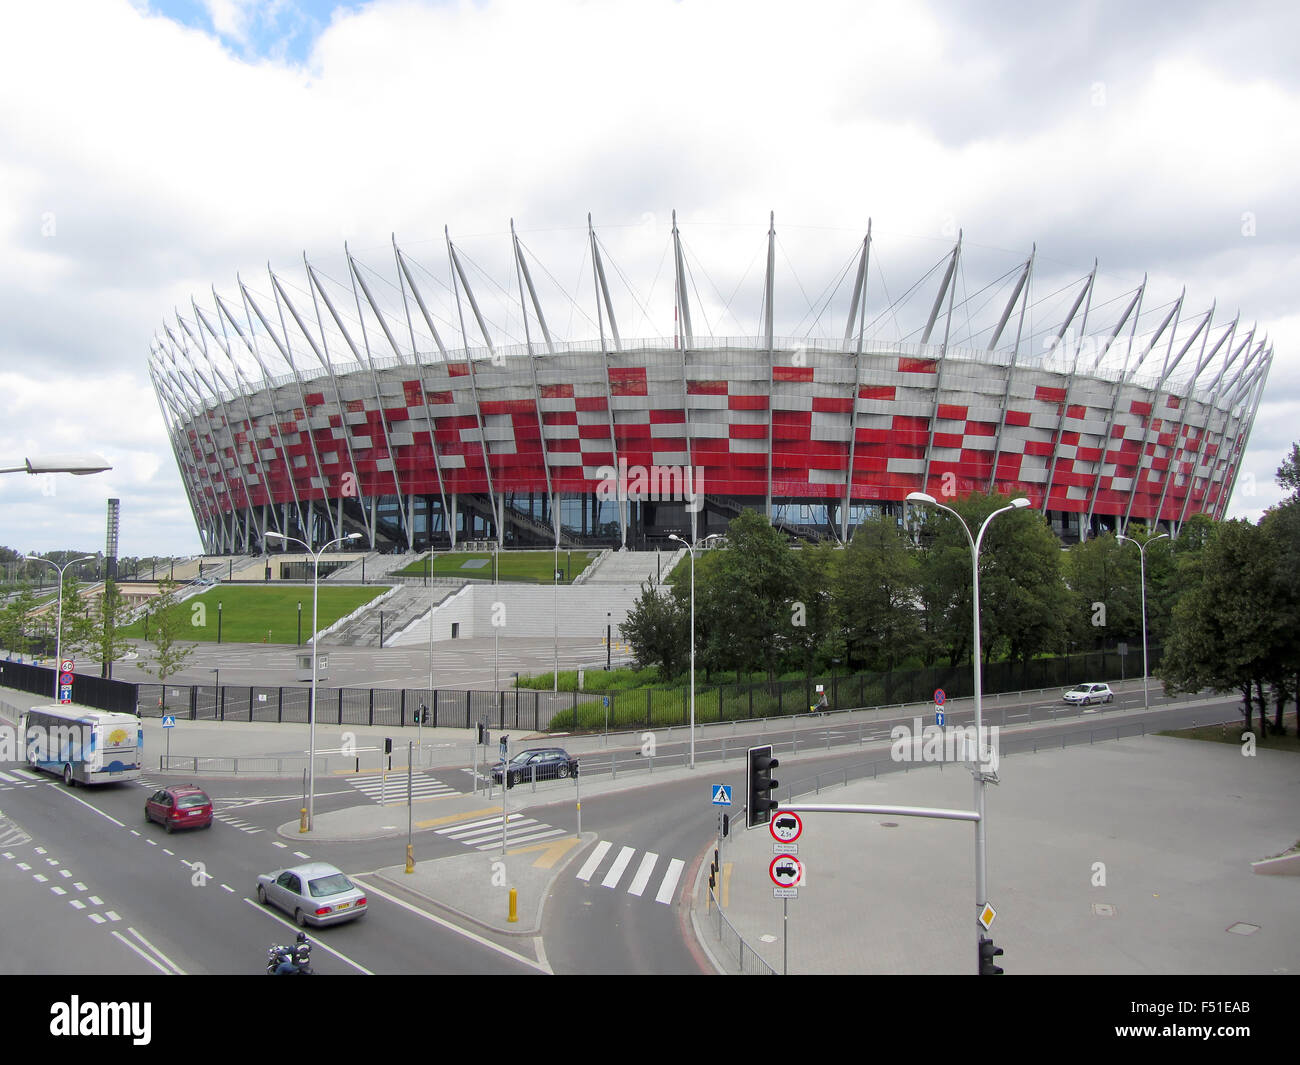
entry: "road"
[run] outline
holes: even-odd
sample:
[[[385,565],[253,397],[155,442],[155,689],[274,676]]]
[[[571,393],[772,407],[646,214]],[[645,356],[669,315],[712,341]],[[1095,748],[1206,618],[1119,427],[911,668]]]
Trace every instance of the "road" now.
[[[870,722],[840,718],[742,726],[697,742],[697,774],[665,781],[643,771],[620,778],[620,789],[583,796],[583,829],[599,838],[576,853],[553,882],[542,916],[543,961],[518,938],[461,927],[366,873],[402,863],[405,839],[298,846],[277,836],[275,828],[293,819],[300,800],[294,781],[229,779],[199,781],[213,797],[219,816],[211,829],[170,835],[143,820],[144,799],[161,778],[98,789],[74,789],[10,763],[0,766],[0,876],[10,917],[0,928],[6,972],[174,973],[261,973],[268,945],[294,937],[291,921],[255,903],[256,875],[312,857],[356,873],[370,894],[370,910],[361,921],[312,933],[318,972],[519,974],[550,970],[558,974],[689,974],[709,971],[687,931],[688,912],[682,900],[715,842],[717,810],[709,804],[712,784],[730,783],[739,808],[744,794],[744,747],[774,741],[783,760],[781,796],[902,767],[888,756],[889,729],[915,716],[880,715]],[[1032,698],[984,708],[986,724],[1020,727],[999,737],[1003,755],[1045,744],[1111,738],[1118,723],[1128,734],[1236,718],[1236,704],[1228,699],[1188,707],[1141,710],[1141,693],[1122,697],[1123,713],[1088,712]],[[316,796],[317,814],[377,801],[362,778],[329,778]],[[529,809],[526,816],[568,833],[577,829],[573,802],[566,800]],[[465,852],[466,843],[430,830],[415,839],[421,860]],[[459,767],[443,767],[425,776],[426,786],[468,792],[471,775]],[[663,740],[655,758],[680,765],[687,745],[679,739]],[[597,778],[611,754],[584,754],[583,780]],[[949,724],[969,721],[969,712],[953,711]]]

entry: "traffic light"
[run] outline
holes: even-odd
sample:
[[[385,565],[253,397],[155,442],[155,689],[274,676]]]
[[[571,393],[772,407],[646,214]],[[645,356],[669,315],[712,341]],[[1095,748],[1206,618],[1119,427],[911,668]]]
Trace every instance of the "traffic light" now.
[[[772,814],[778,805],[771,793],[779,786],[779,782],[771,777],[771,771],[779,767],[779,761],[771,755],[773,750],[771,744],[748,749],[746,828],[769,824]]]
[[[978,948],[979,956],[979,975],[998,975],[1003,973],[1004,969],[994,963],[994,958],[1003,955],[1003,949],[995,946],[992,940],[980,935]]]

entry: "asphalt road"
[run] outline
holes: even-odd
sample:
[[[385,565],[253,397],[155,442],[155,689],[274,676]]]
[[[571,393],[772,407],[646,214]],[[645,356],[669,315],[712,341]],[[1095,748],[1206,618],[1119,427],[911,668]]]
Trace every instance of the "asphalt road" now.
[[[9,915],[2,934],[7,959],[12,944],[29,972],[138,972],[141,963],[158,972],[211,973],[263,973],[267,946],[294,938],[292,919],[255,903],[256,875],[302,861],[302,854],[268,832],[253,833],[218,820],[208,829],[166,834],[160,825],[144,823],[143,806],[150,787],[129,783],[95,789],[69,789],[9,764],[0,768],[6,776],[25,782],[0,794],[5,815],[32,839],[2,848],[14,857],[2,858]],[[313,964],[318,973],[433,973],[508,974],[536,972],[537,968],[478,939],[461,935],[438,920],[381,893],[362,875],[370,896],[367,915],[357,921],[308,933],[314,943]],[[33,941],[11,934],[9,928],[69,928],[70,935],[56,934],[43,953]],[[329,861],[337,857],[314,845],[309,857]],[[51,857],[59,863],[51,875],[40,870]],[[356,862],[343,861],[349,872],[359,871]],[[57,898],[56,917],[49,912],[51,898]]]
[[[256,875],[311,857],[356,873],[371,893],[370,912],[360,921],[311,934],[319,973],[525,973],[539,971],[518,939],[473,930],[468,936],[364,872],[402,863],[404,838],[352,843],[311,842],[309,851],[277,836],[274,828],[293,819],[300,801],[295,781],[222,778],[198,781],[212,794],[219,818],[211,829],[170,835],[143,820],[143,801],[154,783],[72,790],[11,763],[0,767],[0,879],[10,916],[0,927],[4,969],[13,972],[101,972],[262,973],[267,945],[293,939],[291,921],[255,904]],[[697,774],[667,781],[640,772],[618,791],[583,795],[583,829],[599,838],[574,856],[556,877],[542,916],[546,958],[555,974],[688,974],[708,971],[685,928],[690,917],[681,899],[714,846],[717,818],[709,799],[712,784],[731,783],[739,805],[744,792],[744,746],[773,740],[784,758],[798,737],[800,755],[780,769],[781,795],[859,775],[902,768],[888,758],[888,732],[894,723],[911,724],[914,716],[880,717],[858,728],[840,716],[765,729],[748,723],[726,736],[727,762],[705,760],[723,752],[721,734],[697,743]],[[986,724],[1030,725],[1000,737],[1003,755],[1045,744],[1113,738],[1115,728],[1152,731],[1237,717],[1236,701],[1225,699],[1189,707],[1141,711],[1141,691],[1116,701],[1138,705],[1122,713],[1067,711],[1057,700],[1027,699],[984,708]],[[329,778],[316,796],[318,814],[375,800],[344,778]],[[573,803],[567,800],[527,810],[527,815],[569,832],[577,829]],[[462,844],[426,831],[415,836],[420,859],[464,852]],[[471,789],[469,772],[452,767],[435,770],[436,779],[459,792]],[[679,764],[687,745],[678,739],[660,744],[657,757]],[[583,779],[598,775],[601,753],[583,754]],[[962,724],[970,712],[953,711],[948,722]]]

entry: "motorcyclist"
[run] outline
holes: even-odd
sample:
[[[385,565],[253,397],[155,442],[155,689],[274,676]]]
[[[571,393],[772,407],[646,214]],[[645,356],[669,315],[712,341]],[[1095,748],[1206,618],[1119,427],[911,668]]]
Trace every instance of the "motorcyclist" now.
[[[277,956],[281,959],[274,971],[273,975],[290,975],[303,974],[309,971],[307,967],[310,959],[310,944],[305,933],[300,931],[297,935],[295,945],[292,949],[285,949]]]

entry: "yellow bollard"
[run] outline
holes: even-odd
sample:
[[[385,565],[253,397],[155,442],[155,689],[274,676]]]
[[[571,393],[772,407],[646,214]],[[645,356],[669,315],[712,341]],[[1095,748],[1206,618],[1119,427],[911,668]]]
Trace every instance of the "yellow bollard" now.
[[[306,807],[303,807],[300,812],[300,833],[306,833],[308,830],[308,824],[307,820],[308,814]]]
[[[409,874],[413,874],[415,870],[415,865],[413,855],[413,845],[408,843],[406,850],[406,862],[405,873]]]
[[[509,892],[509,908],[508,923],[517,923],[517,889],[511,888]]]

